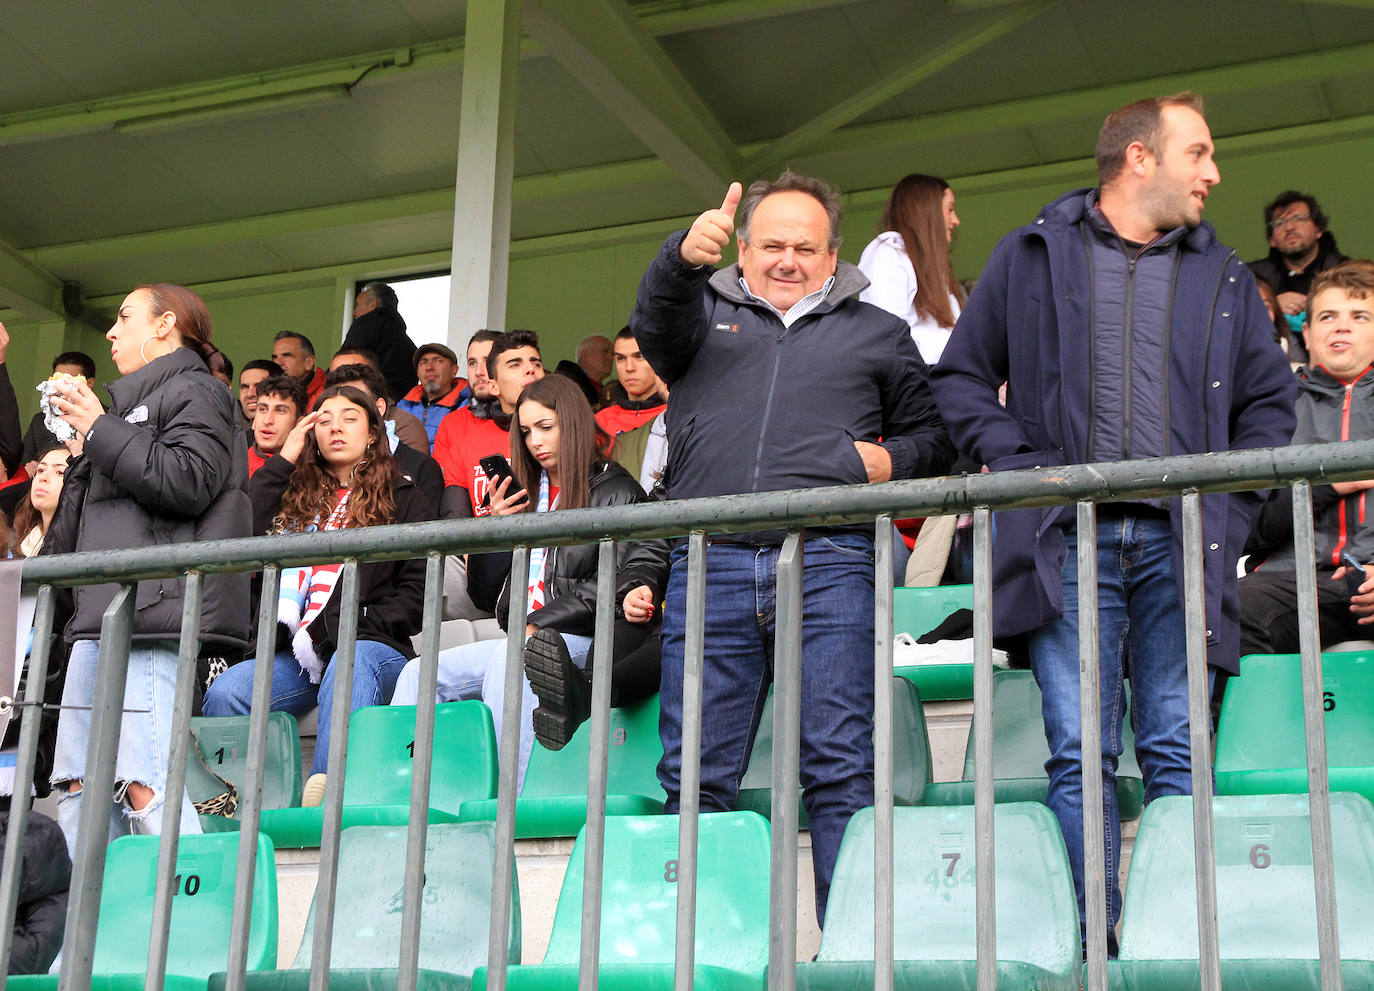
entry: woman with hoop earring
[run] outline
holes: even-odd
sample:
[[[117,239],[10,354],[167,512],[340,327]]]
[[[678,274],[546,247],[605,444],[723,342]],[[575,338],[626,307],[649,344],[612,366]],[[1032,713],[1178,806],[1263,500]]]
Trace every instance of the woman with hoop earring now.
[[[351,385],[327,387],[311,411],[296,424],[279,452],[254,474],[250,484],[255,532],[290,533],[422,521],[430,517],[418,488],[395,471],[384,426],[372,399]],[[278,607],[277,643],[270,709],[300,714],[319,704],[318,732],[311,774],[304,788],[303,806],[322,804],[331,724],[341,591],[338,587],[341,563],[282,570]],[[423,560],[363,563],[359,567],[359,611],[350,710],[389,702],[400,670],[414,654],[410,638],[421,629],[425,568]],[[206,715],[245,714],[251,703],[254,663],[246,660],[229,668],[207,689],[203,709]]]

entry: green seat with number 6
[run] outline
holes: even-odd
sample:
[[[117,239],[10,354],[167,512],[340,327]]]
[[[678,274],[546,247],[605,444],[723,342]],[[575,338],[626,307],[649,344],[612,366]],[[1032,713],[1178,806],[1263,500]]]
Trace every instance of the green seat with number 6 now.
[[[1301,662],[1298,654],[1284,655],[1250,655],[1241,659],[1241,674],[1227,682],[1217,736],[1216,778],[1217,794],[1257,794],[1306,793],[1308,785],[1301,683]],[[1322,658],[1323,703],[1331,790],[1357,792],[1374,802],[1374,652],[1323,653]]]
[[[408,821],[414,752],[416,706],[368,706],[353,712],[350,719],[343,801],[343,826],[404,824]],[[495,797],[497,784],[497,755],[490,712],[481,701],[460,701],[436,705],[432,771],[429,799],[429,822],[456,821],[464,801]],[[261,828],[280,847],[318,847],[322,825],[322,807],[263,810]]]
[[[1224,985],[1255,991],[1289,991],[1320,987],[1310,818],[1307,795],[1217,796],[1213,805],[1215,842],[1218,940]],[[1159,991],[1196,983],[1198,946],[1192,798],[1173,795],[1152,801],[1143,815],[1134,848],[1123,909],[1119,960],[1111,963],[1115,987]],[[1360,795],[1337,793],[1330,795],[1338,929],[1347,987],[1369,987],[1374,970],[1374,915],[1369,910],[1370,891],[1374,891],[1374,805]]]
[[[674,986],[679,818],[675,815],[607,817],[598,986],[604,991],[670,991]],[[702,814],[699,823],[694,989],[763,989],[768,953],[770,829],[767,820],[750,811]],[[565,875],[543,964],[509,967],[507,987],[514,991],[574,991],[578,987],[585,845],[585,830],[577,839]],[[486,968],[474,974],[474,987],[486,987]]]
[[[947,808],[899,807],[894,810],[895,948],[894,976],[897,988],[972,988],[976,982],[976,882],[974,810],[965,806]],[[1076,991],[1080,986],[1081,946],[1076,899],[1064,842],[1053,814],[1039,803],[1006,803],[995,807],[996,926],[999,987],[1033,987],[1042,991]],[[872,987],[874,942],[874,812],[870,807],[855,814],[845,832],[833,877],[820,949],[815,961],[797,965],[797,987],[828,991]]]

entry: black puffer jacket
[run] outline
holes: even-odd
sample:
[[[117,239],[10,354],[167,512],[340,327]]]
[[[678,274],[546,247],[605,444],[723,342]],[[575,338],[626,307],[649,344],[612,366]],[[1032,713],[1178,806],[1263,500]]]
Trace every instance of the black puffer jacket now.
[[[181,347],[108,385],[110,411],[97,418],[85,442],[84,454],[69,465],[58,509],[43,543],[42,554],[141,547],[247,536],[251,534],[251,512],[247,491],[247,448],[238,403],[192,350]],[[205,576],[201,643],[240,649],[247,643],[249,624],[249,575],[244,573]],[[137,587],[133,639],[139,642],[179,637],[184,593],[184,579],[143,580]],[[74,615],[65,632],[69,642],[99,637],[102,614],[114,596],[116,585],[79,586],[74,593]]]
[[[598,549],[596,544],[549,548],[545,565],[546,605],[528,615],[527,622],[541,628],[550,628],[563,633],[592,635],[595,623]],[[628,592],[639,585],[649,585],[657,602],[662,597],[668,573],[668,542],[660,539],[620,542],[617,546],[616,615],[621,616],[621,603]],[[589,506],[598,508],[651,501],[635,479],[619,463],[598,462],[593,465],[589,493]],[[508,629],[510,583],[508,579],[500,594],[496,614],[503,628]]]
[[[358,639],[386,643],[408,658],[415,657],[410,638],[421,630],[426,567],[423,559],[362,563],[358,570],[360,611],[357,630]],[[253,504],[254,533],[268,532],[280,506],[294,464],[279,455],[269,459],[252,477],[250,487]],[[337,646],[342,589],[340,585],[312,626],[318,656],[327,663]],[[417,487],[398,473],[394,477],[394,496],[398,523],[422,522],[433,518],[429,506]],[[279,636],[278,648],[290,652],[289,640],[284,644]],[[285,627],[278,625],[279,634]]]
[[[47,972],[62,945],[71,873],[71,866],[64,837],[55,821],[36,812],[30,811],[21,851],[22,857],[12,951],[9,974],[41,974]],[[0,846],[4,843],[8,831],[9,813],[0,810]]]

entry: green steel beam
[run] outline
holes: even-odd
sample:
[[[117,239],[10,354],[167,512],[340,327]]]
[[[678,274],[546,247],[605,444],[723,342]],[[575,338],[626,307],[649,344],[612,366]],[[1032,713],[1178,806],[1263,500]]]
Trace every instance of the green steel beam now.
[[[61,281],[4,242],[0,240],[0,302],[27,318],[41,320],[64,318]]]
[[[656,37],[732,25],[749,21],[799,13],[854,3],[861,0],[720,0],[688,6],[681,0],[651,0],[651,2],[636,4],[633,9],[645,28]]]
[[[741,160],[725,131],[676,66],[622,0],[533,0],[525,5],[523,25],[544,50],[656,154],[699,195],[710,198],[723,189],[736,172]]]
[[[1009,12],[971,27],[897,71],[843,100],[757,152],[745,164],[745,174],[754,175],[774,171],[796,153],[804,153],[826,136],[1022,25],[1055,4],[1058,0],[1039,0],[1017,7]]]

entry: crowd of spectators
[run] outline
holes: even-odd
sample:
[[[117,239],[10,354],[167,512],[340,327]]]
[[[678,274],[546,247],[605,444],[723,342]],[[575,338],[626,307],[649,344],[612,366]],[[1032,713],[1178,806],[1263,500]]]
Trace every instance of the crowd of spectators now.
[[[612,337],[588,336],[550,376],[535,332],[476,330],[462,355],[444,342],[413,343],[390,286],[370,282],[359,292],[352,325],[326,367],[307,336],[288,328],[237,373],[213,343],[204,301],[180,286],[141,285],[126,298],[108,335],[119,376],[99,399],[93,360],[77,351],[57,355],[41,409],[22,431],[0,328],[0,537],[14,556],[698,497],[1374,436],[1374,263],[1346,260],[1314,195],[1288,189],[1263,208],[1269,254],[1245,267],[1201,217],[1219,173],[1200,100],[1187,94],[1132,103],[1107,117],[1097,144],[1098,185],[1066,193],[1000,242],[971,291],[952,271],[957,192],[940,178],[915,173],[899,180],[857,265],[839,260],[839,195],[823,181],[794,173],[728,191],[649,261],[629,322]],[[805,533],[801,768],[822,921],[831,872],[848,817],[872,801],[873,529],[825,526]],[[1149,799],[1190,788],[1178,517],[1169,499],[1103,506],[1098,528],[1105,698],[1114,702],[1129,669]],[[535,550],[527,574],[512,575],[509,553],[447,558],[444,618],[492,617],[525,642],[520,774],[535,740],[560,748],[587,716],[596,585],[593,549]],[[995,632],[1026,636],[1028,661],[1044,691],[1051,790],[1083,902],[1075,525],[1070,513],[1051,509],[997,514]],[[772,675],[773,617],[768,609],[783,537],[771,532],[709,540],[701,772],[703,811],[733,806]],[[1290,514],[1287,492],[1220,497],[1203,511],[1209,659],[1221,686],[1242,652],[1296,649],[1296,589]],[[678,806],[686,571],[685,548],[648,540],[621,544],[611,691],[618,705],[662,689],[663,782],[670,812]],[[160,829],[183,581],[139,584],[130,679],[149,705],[126,711],[110,818],[116,831]],[[282,573],[271,707],[322,715],[306,802],[323,798],[340,599],[337,564]],[[351,706],[418,702],[412,639],[420,631],[423,563],[364,564]],[[75,840],[101,615],[115,591],[108,585],[81,588],[64,600],[57,688],[66,709],[48,721],[41,779],[59,789],[62,831]],[[1374,617],[1374,527],[1364,505],[1372,480],[1315,490],[1323,641],[1356,638]],[[207,577],[197,700],[207,715],[248,711],[259,587],[246,574]],[[967,519],[898,522],[899,582],[967,580]],[[504,639],[459,647],[440,658],[439,699],[484,698],[500,721],[506,647]],[[1103,703],[1104,792],[1113,795],[1121,706]],[[509,616],[510,581],[528,583],[527,615]],[[1114,876],[1107,879],[1110,923],[1121,905]],[[1120,827],[1108,822],[1108,864],[1114,866]],[[733,235],[739,262],[717,269]],[[200,829],[188,802],[180,829]]]

